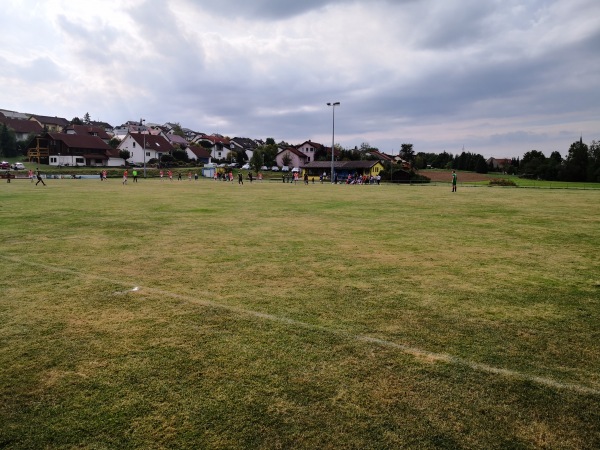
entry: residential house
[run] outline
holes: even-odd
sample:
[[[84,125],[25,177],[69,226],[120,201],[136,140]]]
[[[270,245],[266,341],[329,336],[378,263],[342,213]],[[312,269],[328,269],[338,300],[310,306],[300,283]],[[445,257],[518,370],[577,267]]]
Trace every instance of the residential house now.
[[[297,150],[305,155],[305,162],[311,162],[316,160],[315,154],[320,151],[326,153],[330,152],[330,147],[327,147],[319,143],[313,142],[309,140],[295,147]]]
[[[208,164],[211,163],[211,155],[209,151],[203,147],[197,145],[187,146],[186,151],[188,156],[190,160],[194,160],[198,163]]]
[[[40,163],[45,163],[56,166],[107,166],[109,158],[108,153],[113,150],[110,146],[97,136],[60,133],[45,133],[34,140],[28,149],[28,157],[30,161],[35,159]]]
[[[487,165],[493,169],[496,170],[501,170],[503,171],[507,169],[512,164],[512,160],[508,158],[501,159],[493,158],[495,157],[491,157],[486,160]]]
[[[159,159],[166,154],[171,154],[174,149],[170,142],[161,134],[157,135],[135,132],[137,133],[130,133],[122,140],[117,148],[119,151],[126,150],[130,152],[130,156],[129,161],[136,164],[141,164],[146,163],[152,159]]]
[[[30,115],[29,114],[21,113],[14,111],[2,109],[0,109],[0,117],[5,116],[3,117],[14,119],[25,120],[29,120]]]
[[[87,135],[94,136],[98,137],[108,144],[111,138],[111,136],[106,132],[104,128],[96,126],[90,125],[79,125],[71,124],[66,127],[64,131],[68,134]]]
[[[372,157],[382,162],[395,162],[394,158],[391,156],[381,152],[377,150],[371,149],[365,153],[367,157]]]
[[[281,167],[286,165],[291,168],[294,167],[302,167],[308,162],[308,158],[306,154],[294,147],[288,147],[280,150],[275,159],[277,166]]]
[[[29,139],[29,137],[33,135],[37,135],[43,132],[43,128],[41,127],[39,123],[32,121],[13,118],[5,117],[4,115],[0,115],[0,124],[5,124],[9,128],[13,130],[17,141],[23,141]]]
[[[111,135],[112,135],[113,129],[112,125],[109,124],[105,122],[99,121],[90,121],[88,125],[89,125],[101,128],[107,133]]]
[[[70,122],[65,118],[55,117],[36,115],[30,115],[29,120],[35,121],[43,127],[45,131],[50,132],[61,132],[68,126]]]
[[[193,139],[192,143],[197,143],[208,149],[213,159],[222,160],[228,158],[230,152],[231,152],[229,139],[220,135],[216,134],[208,135],[204,134],[200,134]]]
[[[255,140],[249,138],[235,137],[230,140],[230,150],[237,151],[241,150],[244,151],[247,158],[249,161],[252,157],[254,152],[259,145]]]
[[[183,137],[176,134],[169,133],[165,135],[165,136],[170,143],[171,143],[174,148],[178,148],[185,149],[189,146],[189,142]]]

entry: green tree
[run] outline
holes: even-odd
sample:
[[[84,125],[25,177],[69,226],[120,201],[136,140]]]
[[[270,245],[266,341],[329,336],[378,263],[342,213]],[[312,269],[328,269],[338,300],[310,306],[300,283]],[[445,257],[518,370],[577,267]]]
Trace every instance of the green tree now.
[[[83,125],[83,123],[79,117],[74,117],[71,121],[70,123],[73,125]]]
[[[276,145],[274,138],[270,137],[268,138],[266,138],[265,144],[268,145]]]
[[[290,156],[289,152],[286,152],[282,157],[282,163],[284,166],[288,166],[291,164],[292,160],[291,156]]]
[[[12,157],[17,155],[17,151],[16,136],[14,131],[5,124],[0,127],[0,155],[7,157]]]
[[[184,149],[180,148],[173,150],[172,155],[174,159],[178,161],[189,162],[189,157],[187,153]]]
[[[172,130],[172,134],[173,134],[177,135],[181,137],[185,137],[185,134],[180,124],[179,123],[175,123]]]
[[[575,142],[570,146],[569,153],[566,159],[561,176],[562,179],[566,181],[587,181],[588,163],[588,146],[580,140]]]
[[[118,138],[114,137],[110,139],[109,143],[108,143],[111,148],[116,149],[120,143],[121,142]]]
[[[251,168],[257,172],[258,172],[263,165],[265,165],[264,162],[264,153],[262,149],[256,149],[253,153],[249,163],[250,163]]]
[[[485,159],[484,159],[482,155],[476,155],[475,160],[475,172],[478,173],[484,174],[488,172],[488,166]]]
[[[600,141],[593,140],[589,147],[588,160],[588,181],[596,182],[600,182]]]
[[[540,175],[540,169],[545,163],[546,159],[545,155],[541,152],[537,150],[532,150],[525,153],[522,158],[519,165],[519,172],[525,176],[529,178],[538,178]]]
[[[414,162],[415,155],[413,147],[413,144],[403,143],[401,146],[400,153],[400,157],[404,160],[410,163]]]
[[[88,112],[86,112],[83,119],[83,123],[87,125],[89,125],[91,122],[90,116]]]
[[[127,162],[127,158],[128,160],[131,156],[131,155],[130,151],[126,150],[120,150],[119,153],[119,157],[123,159],[125,164]]]

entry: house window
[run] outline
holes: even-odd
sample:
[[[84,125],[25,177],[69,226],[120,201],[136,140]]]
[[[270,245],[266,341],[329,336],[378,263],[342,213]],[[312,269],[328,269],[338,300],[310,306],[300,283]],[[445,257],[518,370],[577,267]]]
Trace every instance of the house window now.
[[[137,147],[136,146],[136,142],[133,142],[133,148]]]
[[[149,157],[150,156],[150,152],[146,152],[146,156]]]
[[[57,162],[57,158],[55,157],[51,157],[50,160],[51,163],[55,163]]]
[[[76,157],[75,160],[76,163],[79,164],[84,164],[84,158],[78,157]]]

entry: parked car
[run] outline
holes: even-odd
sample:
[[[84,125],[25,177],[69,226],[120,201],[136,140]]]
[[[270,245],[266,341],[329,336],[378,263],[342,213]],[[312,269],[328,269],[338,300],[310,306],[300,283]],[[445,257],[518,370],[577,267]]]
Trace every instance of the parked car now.
[[[241,169],[246,170],[250,170],[251,166],[250,168],[250,164],[246,163],[248,164],[244,164],[241,168]]]
[[[281,171],[284,172],[289,172],[290,170],[288,166],[282,166]]]
[[[263,171],[268,171],[269,169],[268,167],[263,165],[264,166],[261,166],[260,170]]]
[[[17,162],[13,164],[12,167],[13,170],[25,170],[25,166],[21,162]]]
[[[10,169],[10,163],[9,163],[5,161],[1,161],[3,162],[0,162],[0,169],[6,169],[4,170]]]
[[[295,168],[292,168],[291,172],[300,172],[300,169],[297,167],[293,167]]]
[[[272,166],[271,171],[275,171],[274,172],[280,171],[279,170],[278,166]]]

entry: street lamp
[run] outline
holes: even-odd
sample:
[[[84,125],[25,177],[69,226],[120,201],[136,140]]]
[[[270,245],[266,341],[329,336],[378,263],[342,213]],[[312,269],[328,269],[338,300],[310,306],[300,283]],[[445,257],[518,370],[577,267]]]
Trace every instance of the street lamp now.
[[[143,136],[143,160],[144,178],[146,178],[146,158],[145,139],[145,134],[144,130],[142,130]],[[140,124],[142,126],[145,121],[145,119],[141,119]]]
[[[327,104],[328,106],[332,106],[332,135],[331,158],[331,182],[333,185],[334,181],[334,152],[335,130],[335,107],[340,105],[340,102],[328,102]]]

